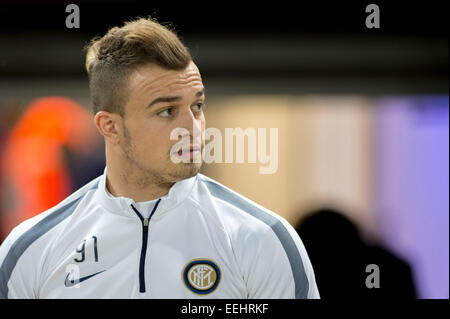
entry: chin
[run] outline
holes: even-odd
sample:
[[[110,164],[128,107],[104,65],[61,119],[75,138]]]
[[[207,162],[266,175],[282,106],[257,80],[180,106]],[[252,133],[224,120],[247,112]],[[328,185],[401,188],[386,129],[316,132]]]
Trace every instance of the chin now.
[[[194,176],[199,172],[201,167],[201,163],[181,163],[176,165],[179,166],[177,167],[169,174],[173,180],[173,182],[177,182]]]

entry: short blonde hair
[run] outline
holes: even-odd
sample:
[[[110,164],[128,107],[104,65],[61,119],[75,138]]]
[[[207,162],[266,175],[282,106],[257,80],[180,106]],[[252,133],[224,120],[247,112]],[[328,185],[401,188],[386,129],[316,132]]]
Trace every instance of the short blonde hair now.
[[[189,51],[170,27],[161,25],[156,20],[150,18],[140,18],[127,22],[121,27],[113,27],[102,37],[94,37],[85,48],[86,54],[86,68],[89,78],[89,85],[94,113],[104,110],[125,116],[124,106],[128,99],[127,80],[133,71],[140,66],[153,63],[170,70],[181,70],[187,67],[192,60]]]

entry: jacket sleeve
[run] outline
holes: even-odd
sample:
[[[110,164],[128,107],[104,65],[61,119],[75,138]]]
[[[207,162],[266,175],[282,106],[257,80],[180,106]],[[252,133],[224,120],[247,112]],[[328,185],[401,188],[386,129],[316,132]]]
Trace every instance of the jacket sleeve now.
[[[255,233],[247,237],[247,247],[253,247],[253,249],[247,249],[248,253],[245,264],[247,280],[248,298],[253,299],[289,299],[293,298],[300,299],[316,299],[320,298],[319,292],[317,287],[313,270],[310,260],[303,244],[298,234],[288,222],[279,216],[277,223],[268,227],[262,232]]]
[[[23,224],[22,224],[12,230],[0,247],[0,299],[31,299],[35,298],[34,287],[35,280],[34,265],[36,261],[30,260],[31,254],[28,250],[25,254],[21,251],[24,243],[21,239]]]

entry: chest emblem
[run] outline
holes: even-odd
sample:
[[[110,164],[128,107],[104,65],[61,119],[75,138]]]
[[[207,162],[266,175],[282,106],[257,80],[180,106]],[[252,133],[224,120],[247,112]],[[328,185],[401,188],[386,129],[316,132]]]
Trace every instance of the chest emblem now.
[[[183,270],[182,276],[184,283],[188,289],[197,294],[203,295],[208,294],[214,291],[218,286],[220,282],[221,278],[221,273],[219,268],[213,261],[205,259],[195,259],[187,263]]]

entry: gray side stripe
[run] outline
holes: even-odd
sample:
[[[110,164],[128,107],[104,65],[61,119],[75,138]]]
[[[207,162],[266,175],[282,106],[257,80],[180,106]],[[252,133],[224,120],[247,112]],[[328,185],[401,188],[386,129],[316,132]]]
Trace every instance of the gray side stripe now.
[[[272,228],[272,229],[280,241],[288,257],[294,278],[295,284],[295,297],[298,299],[306,299],[308,295],[309,285],[308,279],[306,275],[300,254],[291,236],[283,224],[278,219],[249,203],[220,185],[202,178],[212,195],[229,203],[239,208],[260,220]]]
[[[56,210],[43,219],[23,234],[16,240],[9,250],[0,269],[0,299],[8,299],[8,287],[7,285],[11,275],[19,259],[29,246],[35,241],[72,214],[81,200],[89,190],[94,189],[98,187],[98,182],[94,187],[86,191],[87,192],[75,200]]]

